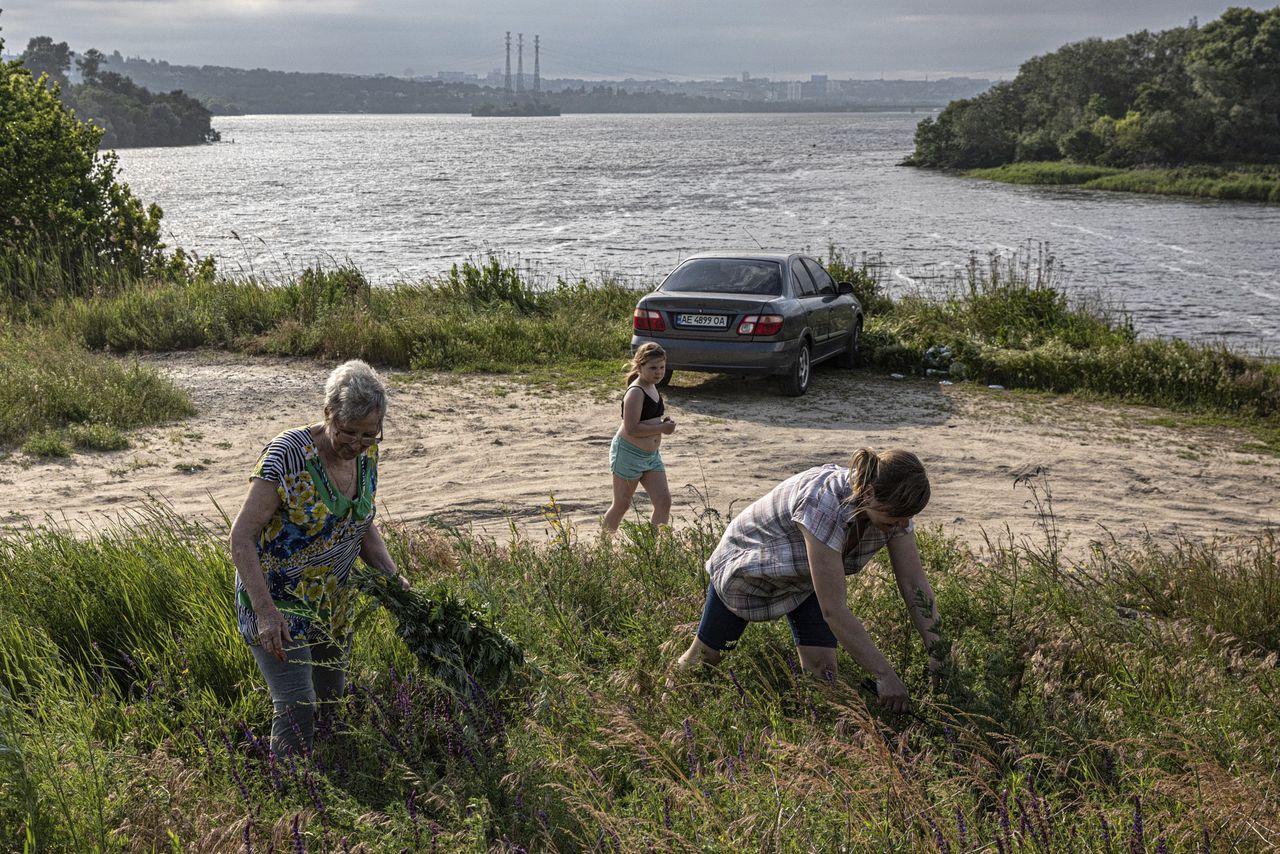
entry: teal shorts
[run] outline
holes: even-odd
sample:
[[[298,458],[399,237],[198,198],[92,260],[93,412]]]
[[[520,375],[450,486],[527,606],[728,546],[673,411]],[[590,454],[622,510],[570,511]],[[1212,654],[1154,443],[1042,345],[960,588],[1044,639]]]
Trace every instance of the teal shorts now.
[[[625,440],[619,434],[614,437],[610,450],[610,468],[613,473],[626,480],[637,480],[645,473],[651,471],[666,471],[659,451],[646,451]]]

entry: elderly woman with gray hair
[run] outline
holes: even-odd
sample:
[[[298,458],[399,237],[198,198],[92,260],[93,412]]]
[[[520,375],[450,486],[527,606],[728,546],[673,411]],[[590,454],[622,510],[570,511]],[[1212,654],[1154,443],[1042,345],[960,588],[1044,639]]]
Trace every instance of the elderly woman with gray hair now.
[[[377,374],[363,361],[351,360],[334,369],[326,382],[323,421],[284,432],[268,443],[251,475],[249,493],[230,530],[231,553],[236,567],[235,595],[240,633],[248,643],[271,692],[274,709],[271,746],[279,754],[310,748],[318,711],[342,695],[355,591],[348,582],[357,557],[407,588],[374,521],[378,452],[387,405],[385,388]]]

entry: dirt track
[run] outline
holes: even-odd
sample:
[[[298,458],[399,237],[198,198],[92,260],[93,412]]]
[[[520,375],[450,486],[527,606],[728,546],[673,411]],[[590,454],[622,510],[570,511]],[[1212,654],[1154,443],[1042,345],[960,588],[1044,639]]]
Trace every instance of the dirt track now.
[[[768,383],[682,373],[667,391],[668,411],[680,425],[662,448],[678,519],[705,505],[722,512],[736,511],[785,477],[815,463],[846,462],[853,448],[903,446],[922,455],[934,486],[933,501],[920,519],[977,543],[983,530],[1037,536],[1027,489],[1014,487],[1016,474],[1041,469],[1049,481],[1059,526],[1075,550],[1108,531],[1124,539],[1140,533],[1245,536],[1280,523],[1280,458],[1244,450],[1247,437],[1220,430],[1179,430],[1150,424],[1158,411],[907,380],[824,367],[817,369],[809,395],[785,399]],[[540,508],[552,494],[583,533],[592,532],[609,501],[608,446],[618,422],[616,394],[558,390],[505,378],[448,375],[412,378],[391,374],[392,394],[381,467],[380,508],[392,518],[412,522],[432,517],[502,535],[509,518],[537,530],[542,524]],[[216,517],[215,503],[232,515],[238,509],[254,459],[266,441],[281,430],[319,420],[325,367],[314,362],[198,352],[148,358],[189,392],[200,413],[190,420],[137,432],[130,450],[38,463],[16,452],[0,462],[0,524],[12,526],[51,518],[76,526],[99,527],[153,497],[184,513]]]

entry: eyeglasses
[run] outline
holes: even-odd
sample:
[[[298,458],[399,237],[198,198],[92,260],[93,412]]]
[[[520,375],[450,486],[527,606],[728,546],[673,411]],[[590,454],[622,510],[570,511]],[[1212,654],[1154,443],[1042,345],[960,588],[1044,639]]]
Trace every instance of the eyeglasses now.
[[[383,430],[379,429],[378,433],[374,436],[370,436],[351,433],[334,426],[335,437],[339,443],[345,444],[358,443],[365,447],[380,443],[383,438]]]

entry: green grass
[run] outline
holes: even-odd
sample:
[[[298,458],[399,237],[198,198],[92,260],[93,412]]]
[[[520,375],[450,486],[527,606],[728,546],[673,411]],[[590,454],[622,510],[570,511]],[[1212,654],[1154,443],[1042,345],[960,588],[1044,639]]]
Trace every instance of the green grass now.
[[[417,369],[510,372],[558,366],[570,371],[576,362],[621,359],[628,352],[629,320],[638,293],[615,283],[562,283],[536,292],[495,259],[483,266],[467,264],[434,281],[372,289],[360,272],[346,266],[331,270],[309,269],[288,282],[270,283],[254,280],[196,280],[185,285],[137,283],[105,296],[90,298],[71,295],[42,304],[22,303],[20,309],[27,320],[94,349],[128,352],[139,350],[160,351],[210,346],[260,353],[311,356],[329,361],[357,357],[381,365]]]
[[[1105,177],[1119,174],[1125,171],[1117,168],[1079,164],[1061,161],[1042,162],[1019,162],[998,167],[970,170],[965,173],[965,177],[1007,183],[1037,185],[1080,185]]]
[[[1029,259],[973,258],[964,276],[944,299],[908,295],[893,301],[888,311],[869,316],[863,345],[868,363],[892,371],[923,373],[930,348],[947,348],[934,362],[955,379],[1152,405],[1227,420],[1252,432],[1264,446],[1271,447],[1280,428],[1280,362],[1238,354],[1218,345],[1139,337],[1126,315],[1103,306],[1070,300],[1056,285],[1053,259],[1042,254],[1034,264]]]
[[[112,449],[122,447],[122,430],[194,414],[194,409],[185,394],[154,369],[126,363],[106,355],[90,352],[80,343],[46,329],[28,327],[0,333],[0,362],[6,366],[0,374],[0,445],[19,443],[33,435],[32,444],[50,450],[56,443],[90,449]]]
[[[997,167],[967,171],[965,177],[1019,184],[1048,185],[1078,185],[1090,189],[1159,194],[1280,204],[1280,166],[1255,164],[1201,165],[1183,167],[1122,169],[1052,161],[1015,163]]]
[[[842,652],[842,676],[829,685],[796,675],[790,638],[783,623],[754,625],[720,671],[687,674],[667,691],[668,667],[691,637],[706,590],[701,565],[722,527],[714,512],[655,537],[647,527],[626,527],[615,547],[585,540],[550,508],[550,539],[497,542],[438,527],[403,527],[390,532],[391,547],[415,584],[440,584],[478,604],[533,657],[539,669],[503,695],[451,698],[430,683],[378,610],[357,631],[343,724],[296,766],[272,762],[260,749],[271,711],[250,656],[235,633],[225,536],[159,513],[89,539],[35,529],[0,534],[0,746],[0,839],[33,839],[36,851],[241,849],[246,832],[256,851],[300,845],[307,850],[471,850],[932,850],[940,838],[953,850],[1012,850],[1103,850],[1104,821],[1117,851],[1200,850],[1267,850],[1280,842],[1278,725],[1280,574],[1274,537],[1241,544],[1144,541],[1102,544],[1086,562],[1067,561],[1054,543],[992,542],[982,557],[935,533],[920,534],[925,563],[936,590],[953,661],[939,690],[930,692],[919,647],[887,568],[876,563],[853,583],[849,601],[917,698],[913,717],[881,714],[856,687],[861,675]]]
[[[94,359],[79,348],[126,353],[214,346],[243,352],[315,357],[328,363],[358,356],[379,365],[419,370],[505,373],[558,387],[597,387],[617,379],[628,352],[630,314],[639,293],[614,282],[559,281],[546,289],[534,289],[512,268],[493,258],[483,265],[465,264],[436,279],[376,289],[354,268],[310,269],[283,283],[191,276],[184,281],[122,283],[92,297],[69,292],[45,301],[5,302],[2,310],[22,332],[30,361],[63,371],[64,354],[85,365]],[[868,364],[885,370],[921,373],[928,367],[950,371],[951,378],[1140,403],[1240,420],[1268,446],[1280,425],[1280,364],[1234,353],[1220,346],[1140,338],[1124,313],[1068,299],[1057,283],[1054,262],[1044,249],[1010,258],[973,259],[961,279],[945,298],[889,297],[865,258],[855,259],[832,246],[827,263],[836,279],[852,282],[868,313],[863,346]],[[80,384],[59,380],[76,391],[48,398],[56,411],[24,428],[29,384],[0,382],[0,441],[21,439],[25,431],[85,420],[96,405],[84,398],[112,385],[95,380]],[[164,405],[157,411],[131,418],[104,414],[91,418],[121,428],[164,418]],[[935,348],[947,348],[940,360],[929,355]],[[134,368],[137,380],[156,375]]]

